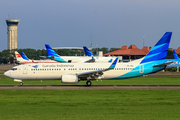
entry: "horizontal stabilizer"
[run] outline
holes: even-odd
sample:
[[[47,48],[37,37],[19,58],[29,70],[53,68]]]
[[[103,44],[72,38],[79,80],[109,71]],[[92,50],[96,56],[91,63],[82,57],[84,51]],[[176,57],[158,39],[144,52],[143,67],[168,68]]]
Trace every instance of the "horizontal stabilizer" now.
[[[93,59],[90,59],[84,62],[87,63],[91,63],[95,62],[95,59],[91,58]]]
[[[154,65],[153,67],[161,67],[166,66],[175,62],[176,61],[171,61],[173,62],[169,62],[158,65]]]

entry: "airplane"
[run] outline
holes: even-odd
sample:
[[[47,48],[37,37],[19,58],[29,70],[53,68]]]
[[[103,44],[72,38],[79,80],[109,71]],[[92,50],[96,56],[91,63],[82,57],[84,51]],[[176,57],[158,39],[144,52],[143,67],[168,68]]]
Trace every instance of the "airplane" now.
[[[22,52],[21,51],[22,57],[16,50],[15,52],[16,62],[17,64],[21,64],[34,63],[59,63],[53,60],[36,60],[30,59]]]
[[[89,56],[60,56],[51,48],[49,44],[45,44],[46,49],[48,54],[47,58],[51,58],[49,59],[53,60],[63,63],[69,63],[73,62],[71,63],[79,62],[84,63],[99,62],[112,62],[112,60],[116,59],[113,57],[93,57],[95,56],[91,53],[89,53],[93,55],[91,56],[87,55]],[[85,52],[86,53],[90,51],[86,49]]]
[[[168,65],[167,67],[180,67],[180,60],[176,52],[175,51],[174,49],[173,51],[174,59],[166,59],[168,63],[169,62],[173,62],[173,63]]]
[[[114,57],[102,57],[96,56],[85,46],[83,46],[84,51],[86,56],[93,57],[91,58],[95,59],[95,62],[107,62],[111,63],[113,60],[114,59],[116,58]]]
[[[171,38],[172,32],[166,32],[145,57],[132,61],[124,63],[117,63],[118,59],[117,57],[113,62],[114,63],[41,63],[23,64],[13,67],[12,69],[5,72],[4,75],[11,78],[15,81],[21,82],[20,85],[24,85],[23,84],[22,80],[61,80],[62,83],[77,83],[80,81],[86,81],[87,86],[91,86],[91,80],[120,79],[124,79],[142,76],[145,75],[155,73],[162,70],[166,68],[166,66],[174,62],[167,62],[166,59],[167,53]]]

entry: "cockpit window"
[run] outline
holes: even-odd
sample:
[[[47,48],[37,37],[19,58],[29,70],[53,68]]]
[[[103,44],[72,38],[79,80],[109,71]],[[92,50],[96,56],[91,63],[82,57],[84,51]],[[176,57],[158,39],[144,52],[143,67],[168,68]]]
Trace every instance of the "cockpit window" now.
[[[13,68],[10,70],[14,70],[12,71],[17,70],[17,68]]]

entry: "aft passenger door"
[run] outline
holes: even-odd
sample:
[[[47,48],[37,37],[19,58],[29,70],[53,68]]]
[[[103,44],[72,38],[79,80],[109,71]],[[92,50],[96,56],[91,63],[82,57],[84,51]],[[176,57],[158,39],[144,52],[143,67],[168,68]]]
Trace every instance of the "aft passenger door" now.
[[[139,68],[139,72],[142,73],[144,73],[144,65],[140,64]]]

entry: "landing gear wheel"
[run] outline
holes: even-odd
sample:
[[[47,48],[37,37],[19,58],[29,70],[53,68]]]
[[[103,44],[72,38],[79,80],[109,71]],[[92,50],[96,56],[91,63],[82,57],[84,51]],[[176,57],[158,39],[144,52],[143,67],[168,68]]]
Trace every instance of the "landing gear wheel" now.
[[[20,85],[23,86],[23,82],[21,82]]]
[[[91,86],[91,81],[88,81],[86,82],[87,86]]]

